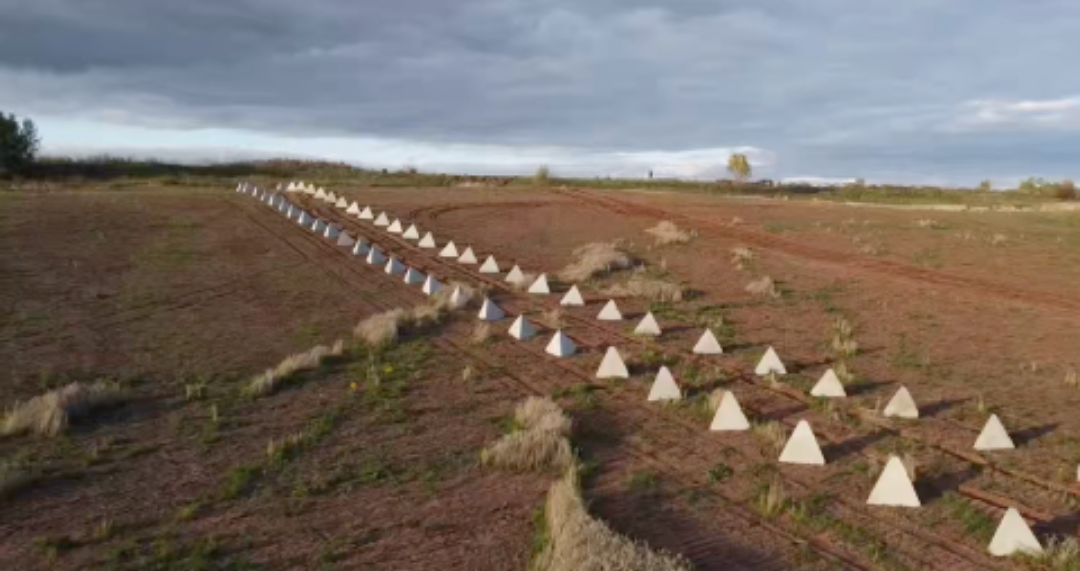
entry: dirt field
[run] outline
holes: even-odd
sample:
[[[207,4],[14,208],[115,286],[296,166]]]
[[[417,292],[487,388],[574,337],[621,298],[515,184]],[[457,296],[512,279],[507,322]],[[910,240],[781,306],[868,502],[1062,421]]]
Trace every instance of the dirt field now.
[[[650,269],[696,293],[678,304],[620,298],[627,321],[613,325],[593,319],[615,277],[582,284],[589,306],[563,312],[563,326],[583,353],[561,361],[543,354],[550,330],[525,343],[503,335],[508,319],[483,346],[469,343],[476,319],[462,314],[438,330],[409,340],[380,359],[388,390],[368,390],[372,360],[355,355],[332,362],[271,397],[255,400],[239,395],[244,381],[292,353],[348,336],[353,325],[371,313],[421,302],[423,295],[231,188],[149,188],[0,195],[0,359],[0,401],[10,405],[71,381],[114,377],[130,390],[130,402],[73,426],[61,437],[13,436],[0,440],[0,455],[33,467],[36,481],[8,495],[0,512],[1,568],[525,569],[535,542],[534,515],[553,476],[497,473],[476,466],[476,452],[496,437],[513,404],[528,394],[556,395],[578,423],[573,440],[591,469],[584,489],[594,512],[619,532],[687,557],[700,569],[1016,569],[1022,563],[987,556],[985,547],[1005,506],[1016,506],[1042,537],[1075,536],[1080,388],[1065,382],[1080,343],[1080,220],[1075,213],[924,212],[818,203],[633,192],[479,188],[379,189],[342,186],[332,189],[458,244],[552,278],[585,243],[618,240]],[[487,284],[506,312],[534,317],[555,307],[566,283],[547,298],[511,292],[503,284],[299,194],[294,200],[372,240],[408,264],[442,278]],[[792,425],[809,418],[829,460],[825,468],[781,465],[771,444],[756,433],[710,433],[704,395],[718,387],[734,389],[750,418]],[[857,380],[844,403],[829,408],[804,395],[830,363],[830,326],[840,316],[852,323],[861,351],[849,361]],[[922,509],[868,508],[863,504],[885,457],[907,453],[917,462]],[[1019,445],[1015,451],[977,454],[970,447],[990,411],[996,411]],[[661,406],[644,402],[659,364],[667,362],[691,398],[686,404]],[[902,384],[911,389],[924,417],[915,423],[887,420],[873,413]],[[723,357],[693,357],[690,352],[704,318],[722,318]],[[608,345],[616,346],[632,367],[628,382],[596,381],[593,374]],[[775,386],[749,373],[767,346],[774,346],[792,373]],[[662,219],[698,233],[689,243],[658,246],[646,231]],[[285,462],[267,457],[267,442],[300,432],[311,437]],[[638,317],[652,308],[666,332],[657,342],[629,335]],[[767,275],[777,282],[779,297],[756,297],[744,290],[749,281]],[[730,260],[737,245],[753,249],[754,259],[741,271]],[[770,485],[784,490],[780,506],[764,506]],[[206,385],[204,396],[185,398],[191,385]]]

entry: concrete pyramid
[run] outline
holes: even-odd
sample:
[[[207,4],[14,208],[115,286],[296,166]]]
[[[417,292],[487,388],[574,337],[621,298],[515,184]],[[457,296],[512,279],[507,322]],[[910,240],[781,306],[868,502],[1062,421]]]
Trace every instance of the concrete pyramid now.
[[[354,256],[364,256],[368,254],[370,248],[366,242],[362,238],[358,238],[355,243],[351,251]]]
[[[335,224],[329,224],[326,228],[324,233],[324,237],[331,239],[336,239],[340,235],[341,231],[339,227]]]
[[[365,206],[360,212],[357,217],[362,220],[374,220],[374,214],[369,206]]]
[[[540,295],[546,295],[551,293],[547,278],[546,273],[542,273],[528,289],[528,293]]]
[[[497,274],[501,271],[493,255],[489,255],[479,269],[479,272],[483,274]]]
[[[238,183],[238,184],[235,191],[237,193],[242,193],[243,189],[244,183],[240,182],[242,183]]]
[[[847,397],[846,392],[842,384],[832,368],[829,368],[822,376],[811,390],[810,395],[818,397],[829,397],[838,398]]]
[[[341,232],[337,240],[336,245],[342,247],[349,247],[353,246],[356,242],[348,232]]]
[[[422,290],[423,293],[430,296],[442,290],[442,285],[439,281],[429,274],[426,279],[423,285]]]
[[[321,200],[325,200],[327,196],[324,190],[320,187],[316,192],[315,194],[315,198]]]
[[[919,412],[916,404],[909,391],[903,386],[901,386],[887,404],[884,409],[883,415],[887,417],[893,417],[914,419],[919,417]]]
[[[515,264],[511,270],[508,273],[505,279],[506,283],[517,284],[524,282],[525,277],[522,271],[519,266]]]
[[[682,397],[681,392],[674,378],[667,366],[661,366],[654,380],[647,398],[648,402],[659,401],[681,400]]]
[[[770,346],[759,362],[755,369],[755,374],[762,376],[768,375],[770,373],[774,373],[778,375],[786,375],[786,369],[775,350]]]
[[[604,357],[596,373],[596,377],[600,379],[617,378],[629,378],[629,373],[626,365],[615,347],[608,347]]]
[[[614,300],[609,300],[598,314],[597,319],[603,321],[621,321],[623,317]]]
[[[349,203],[342,197],[339,196],[336,201],[335,204],[336,207],[342,209],[346,209],[349,207]]]
[[[823,454],[810,425],[806,420],[800,420],[784,448],[778,460],[782,463],[825,465],[825,460]]]
[[[716,354],[722,354],[723,350],[718,340],[711,330],[706,329],[693,348],[692,352],[695,354],[707,355]]]
[[[565,295],[561,298],[560,303],[561,306],[570,307],[580,307],[586,305],[580,291],[576,285],[572,285]]]
[[[290,204],[287,208],[285,212],[286,217],[291,220],[296,217],[297,213],[297,208]]]
[[[726,391],[723,395],[710,425],[710,431],[744,431],[749,430],[750,424],[739,404],[735,395],[732,391]]]
[[[283,184],[280,182],[278,182],[275,187],[278,192],[281,192],[283,187]]]
[[[374,225],[380,227],[386,227],[390,225],[390,221],[388,217],[385,212],[381,212],[377,218],[375,218]]]
[[[306,189],[306,193],[313,196],[317,193],[317,191],[314,185],[309,183]]]
[[[502,320],[505,316],[505,312],[488,298],[485,298],[481,308],[478,314],[479,318],[484,321],[497,321]]]
[[[995,450],[1014,449],[1015,445],[999,418],[996,414],[991,414],[978,437],[974,445],[974,450]]]
[[[561,330],[557,330],[546,347],[545,352],[556,357],[568,357],[576,354],[576,347],[569,337],[564,334]]]
[[[457,258],[459,255],[457,248],[453,241],[449,241],[446,245],[439,253],[439,257],[448,258]]]
[[[655,336],[661,336],[661,329],[651,311],[646,313],[646,314],[636,327],[634,333],[638,335]]]
[[[921,507],[921,502],[905,467],[899,457],[892,455],[889,459],[879,477],[867,501],[868,505],[907,507]]]
[[[405,271],[404,278],[404,282],[408,285],[415,285],[424,283],[426,280],[426,276],[420,271],[410,267]]]
[[[346,210],[346,213],[352,215],[360,215],[361,211],[357,202],[353,201]]]
[[[366,259],[369,264],[374,265],[380,265],[384,263],[386,259],[382,252],[381,252],[377,246],[372,245],[369,249],[368,254]]]
[[[406,271],[406,267],[395,257],[391,256],[388,260],[385,266],[385,273],[392,275],[403,275]]]
[[[312,219],[306,211],[301,210],[299,215],[297,219],[297,223],[301,226],[305,227],[309,227],[312,221]]]
[[[292,192],[296,190],[296,186],[294,182],[290,181],[287,186],[286,188],[286,192]]]
[[[509,334],[514,338],[520,340],[527,340],[533,338],[536,334],[535,328],[525,316],[519,315],[509,329]]]
[[[399,219],[394,219],[388,227],[386,228],[387,232],[395,234],[403,234],[403,229],[402,224]]]
[[[326,193],[326,198],[323,200],[326,202],[332,204],[336,203],[338,197],[331,191]]]
[[[461,286],[456,286],[449,297],[450,306],[456,309],[464,307],[468,303],[472,296],[466,292]]]
[[[471,247],[467,247],[465,251],[458,257],[457,261],[462,264],[477,264],[478,261]]]
[[[419,230],[415,224],[411,224],[403,233],[403,238],[411,240],[418,240],[420,237]]]
[[[431,249],[436,247],[436,243],[434,238],[431,232],[429,230],[419,242],[418,247],[426,249]]]
[[[325,232],[327,225],[325,221],[321,219],[315,219],[311,227],[312,231],[317,234],[321,234]]]
[[[1035,555],[1043,553],[1043,548],[1020,513],[1014,508],[1010,506],[1003,517],[988,547],[989,553],[995,556],[1009,556],[1019,552]]]

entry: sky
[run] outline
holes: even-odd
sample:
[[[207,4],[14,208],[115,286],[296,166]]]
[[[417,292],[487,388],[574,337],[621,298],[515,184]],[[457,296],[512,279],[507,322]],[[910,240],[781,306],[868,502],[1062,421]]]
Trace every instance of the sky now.
[[[151,3],[144,0],[0,0],[0,110],[35,119],[46,154],[119,154],[196,162],[278,156],[330,159],[366,166],[484,174],[527,174],[546,164],[555,175],[602,176],[721,178],[730,152],[746,153],[758,178],[815,178],[973,186],[985,178],[1006,186],[1028,176],[1073,178],[1080,153],[1080,74],[1073,73],[1080,27],[1080,3],[1068,0],[813,0],[670,0],[657,4],[634,0],[193,0]]]

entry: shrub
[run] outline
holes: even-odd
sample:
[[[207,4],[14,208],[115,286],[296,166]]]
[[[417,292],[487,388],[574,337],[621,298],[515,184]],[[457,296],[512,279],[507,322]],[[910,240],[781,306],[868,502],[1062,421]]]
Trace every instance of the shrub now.
[[[123,401],[125,395],[118,384],[108,381],[97,381],[91,384],[72,383],[62,388],[35,397],[24,403],[18,403],[4,416],[1,433],[8,435],[32,432],[47,436],[54,436],[64,431],[72,419],[87,415],[95,410],[115,405]]]
[[[565,470],[573,463],[573,453],[567,438],[571,431],[572,423],[559,406],[549,398],[530,397],[516,407],[514,418],[516,429],[482,451],[480,460],[482,464],[512,471],[533,471],[553,468]]]
[[[550,170],[548,166],[544,165],[538,167],[534,174],[533,180],[534,184],[541,185],[545,185],[549,184],[550,180]]]
[[[658,246],[690,242],[694,236],[691,232],[685,231],[670,221],[661,221],[654,227],[647,229],[646,232],[652,235],[656,238],[656,243]]]

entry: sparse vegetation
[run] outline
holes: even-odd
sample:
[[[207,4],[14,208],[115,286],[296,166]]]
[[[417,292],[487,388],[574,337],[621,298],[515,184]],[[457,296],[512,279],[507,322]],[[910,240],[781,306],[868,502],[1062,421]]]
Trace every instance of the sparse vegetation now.
[[[616,283],[602,290],[603,295],[614,297],[635,297],[664,302],[682,302],[686,293],[685,288],[680,284],[667,279],[636,273],[623,282]]]
[[[672,222],[664,220],[660,222],[655,226],[645,231],[655,237],[657,246],[661,246],[673,244],[681,244],[690,242],[695,236],[694,232],[680,229],[677,225]]]
[[[260,397],[272,394],[278,390],[281,385],[300,372],[317,368],[328,358],[340,356],[344,353],[344,341],[338,340],[331,347],[320,345],[301,353],[290,355],[275,367],[269,369],[252,379],[244,388],[244,393],[249,396]]]
[[[65,431],[71,420],[86,416],[94,411],[121,403],[125,398],[125,393],[116,382],[100,380],[89,384],[75,382],[15,405],[5,415],[1,426],[3,435],[11,435],[30,432],[46,436],[55,436]]]
[[[773,449],[777,452],[783,450],[787,440],[787,434],[782,424],[776,421],[754,422],[751,427],[753,433],[761,438]]]
[[[585,245],[573,250],[574,261],[559,272],[559,277],[563,280],[569,282],[581,282],[603,273],[629,268],[633,263],[633,258],[619,249],[615,243],[596,242]]]
[[[12,460],[0,460],[0,499],[6,498],[31,484],[37,479],[32,469],[24,462]]]

